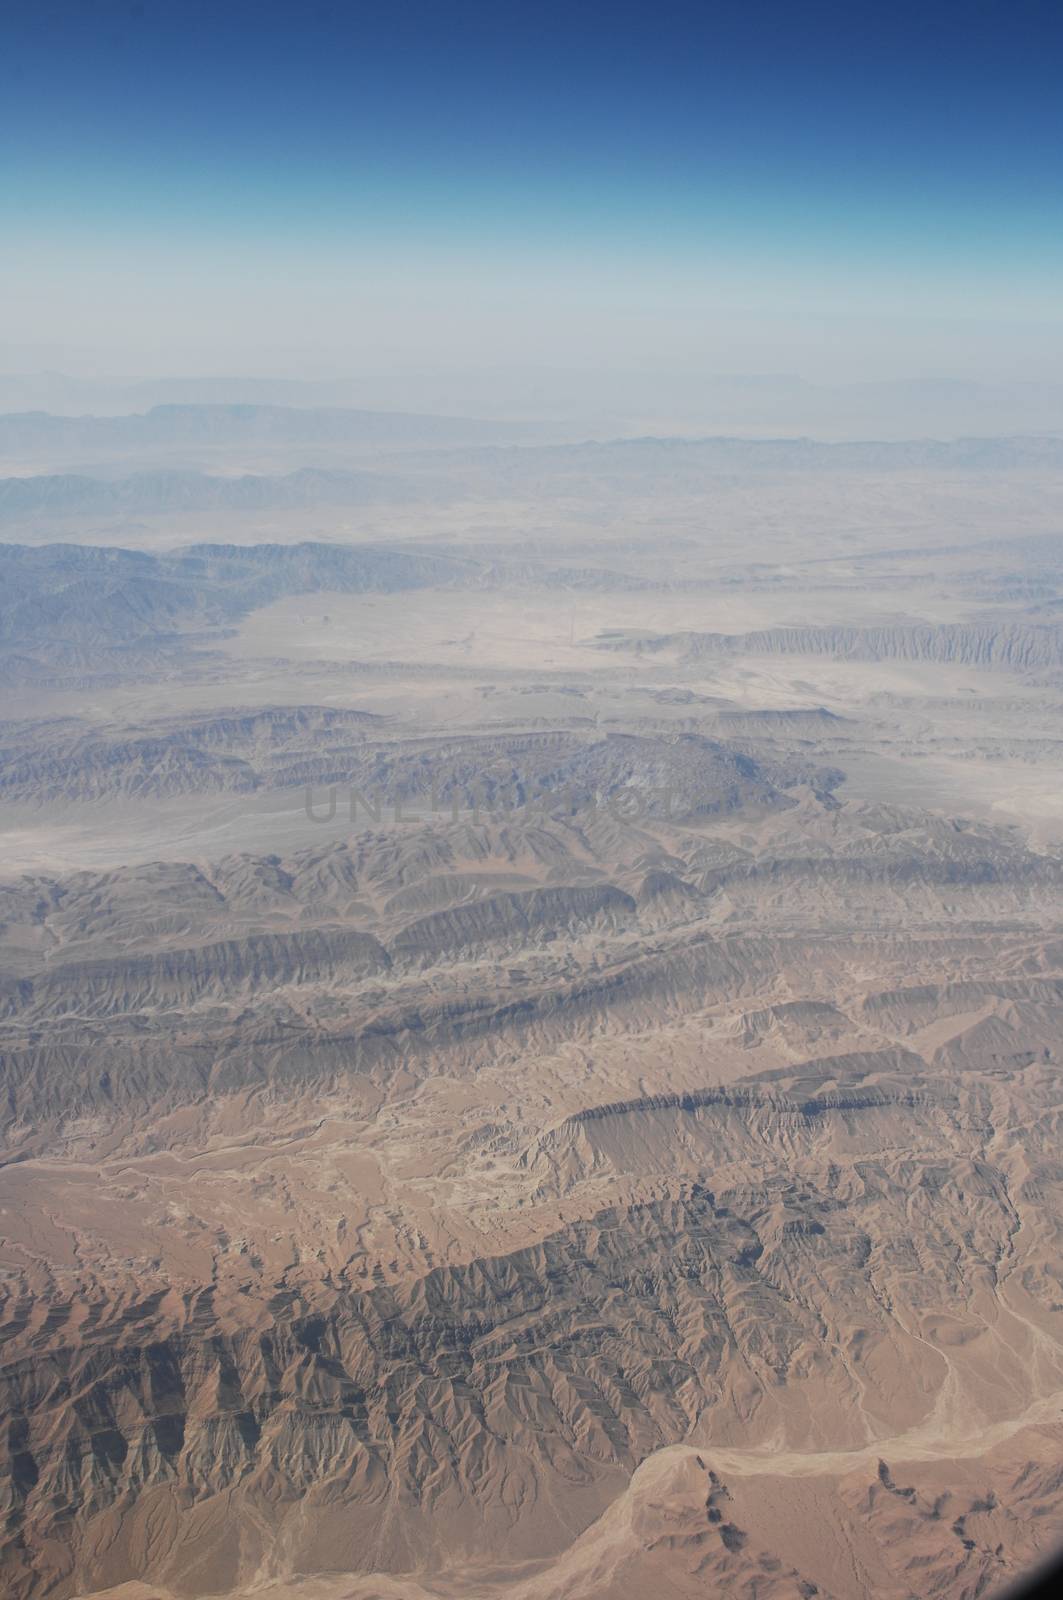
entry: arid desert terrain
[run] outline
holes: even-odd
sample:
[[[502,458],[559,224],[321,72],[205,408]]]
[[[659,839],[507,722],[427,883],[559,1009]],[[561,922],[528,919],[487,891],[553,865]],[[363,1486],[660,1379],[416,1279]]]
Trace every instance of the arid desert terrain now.
[[[0,1589],[14,1600],[259,1600],[967,1600],[996,1594],[1063,1544],[1063,446],[1044,436],[877,443],[633,437],[589,442],[572,430],[263,406],[165,406],[139,417],[0,417],[0,1502]]]

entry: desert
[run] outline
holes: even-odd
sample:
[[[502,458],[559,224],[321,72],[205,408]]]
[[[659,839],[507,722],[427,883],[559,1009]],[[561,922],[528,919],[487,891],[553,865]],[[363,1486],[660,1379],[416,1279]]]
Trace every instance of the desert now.
[[[1,497],[3,725],[0,729],[0,1070],[4,1084],[0,1208],[5,1590],[19,1599],[191,1600],[204,1594],[291,1600],[633,1600],[637,1597],[996,1594],[1063,1543],[1063,1207],[1058,1059],[1063,1013],[1063,626],[1059,621],[1063,462],[1048,444],[817,446],[750,441],[480,442],[472,424],[425,452],[392,424],[273,411],[238,423],[267,470],[306,437],[329,459],[360,430],[363,474],[388,478],[392,502],[351,508],[349,481],[300,478],[302,506],[133,476],[136,497],[39,475]],[[160,418],[0,429],[11,451],[113,449],[119,472],[170,428],[185,453],[213,435],[209,407]],[[232,447],[222,415],[202,475]]]

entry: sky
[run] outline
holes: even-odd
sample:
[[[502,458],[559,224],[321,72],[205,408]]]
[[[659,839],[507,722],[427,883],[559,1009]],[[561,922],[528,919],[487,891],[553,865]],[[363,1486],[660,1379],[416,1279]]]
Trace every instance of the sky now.
[[[46,366],[90,373],[328,376],[370,371],[546,365],[584,369],[780,372],[835,382],[907,376],[1063,379],[1063,94],[1063,6],[1031,0],[927,4],[627,3],[249,3],[245,0],[7,0],[0,60],[0,371]]]

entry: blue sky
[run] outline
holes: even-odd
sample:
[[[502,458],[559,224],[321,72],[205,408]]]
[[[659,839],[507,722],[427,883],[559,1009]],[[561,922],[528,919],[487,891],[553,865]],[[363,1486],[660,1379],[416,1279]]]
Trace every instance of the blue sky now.
[[[823,375],[879,376],[895,370],[1050,376],[1063,353],[1059,285],[1063,278],[1063,99],[1058,90],[1063,8],[1051,3],[720,5],[285,4],[8,0],[0,83],[2,344],[126,370],[232,369],[233,362],[321,371],[371,363],[550,361],[687,364],[756,370],[821,364]]]

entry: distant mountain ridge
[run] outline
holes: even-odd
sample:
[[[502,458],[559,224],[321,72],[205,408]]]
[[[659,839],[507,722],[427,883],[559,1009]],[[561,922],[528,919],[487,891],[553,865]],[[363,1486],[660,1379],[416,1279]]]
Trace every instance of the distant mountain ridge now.
[[[344,408],[248,404],[170,404],[122,415],[57,415],[42,409],[0,414],[0,456],[46,450],[80,451],[135,450],[185,444],[238,445],[261,444],[335,444],[372,448],[431,447],[491,443],[556,435],[556,429],[456,417]]]
[[[464,577],[468,564],[447,556],[378,546],[347,547],[308,543],[289,546],[198,545],[164,557],[126,550],[54,544],[37,548],[0,544],[0,645],[33,648],[50,638],[64,642],[143,639],[191,623],[211,624],[233,619],[286,594],[326,590],[345,592],[391,592]]]
[[[251,377],[81,378],[55,372],[0,375],[0,413],[45,410],[66,415],[118,415],[164,405],[241,405],[360,409],[502,419],[550,419],[568,426],[574,417],[599,419],[609,433],[632,433],[648,428],[689,433],[743,432],[752,435],[811,432],[826,438],[888,437],[1063,431],[1063,383],[1032,380],[900,379],[853,383],[818,383],[794,374],[731,374],[634,370],[565,370],[539,367],[411,372],[310,380]]]
[[[646,489],[662,484],[681,492],[698,492],[719,475],[804,472],[1063,471],[1063,438],[1018,437],[828,443],[808,438],[773,439],[644,437],[561,444],[491,444],[450,441],[410,449],[402,458],[402,472],[310,466],[288,472],[229,475],[166,467],[116,476],[81,473],[53,473],[0,477],[0,519],[91,514],[269,510],[318,505],[359,505],[442,501],[484,492],[548,495],[602,492],[609,484],[626,490],[633,477]],[[270,434],[275,414],[264,423],[255,412],[243,442],[298,444],[295,435]],[[199,411],[175,424],[203,443],[203,415]],[[102,419],[101,429],[128,422],[134,431],[147,418]],[[62,436],[63,419],[38,419],[45,431],[55,422]],[[0,457],[3,451],[5,417],[0,417]],[[308,445],[335,442],[307,435]],[[76,419],[92,432],[96,419]]]
[[[836,660],[929,662],[1019,671],[1063,666],[1063,627],[1022,622],[995,621],[984,623],[939,623],[891,624],[865,628],[838,626],[781,627],[733,635],[718,633],[682,633],[654,636],[604,635],[599,642],[604,649],[679,650],[690,660],[720,655],[785,656],[821,656]]]
[[[91,514],[274,510],[315,505],[361,505],[407,502],[441,490],[426,480],[415,482],[388,474],[304,469],[277,476],[254,474],[223,476],[194,471],[164,470],[136,473],[120,478],[97,478],[82,474],[48,474],[0,479],[0,520],[37,514],[55,516]]]

